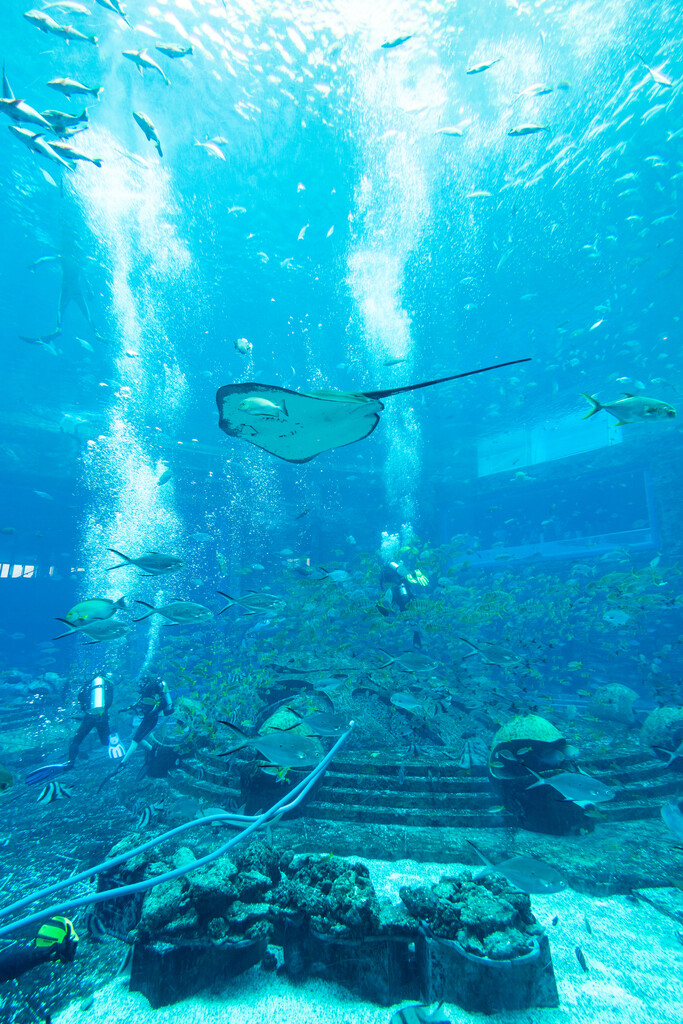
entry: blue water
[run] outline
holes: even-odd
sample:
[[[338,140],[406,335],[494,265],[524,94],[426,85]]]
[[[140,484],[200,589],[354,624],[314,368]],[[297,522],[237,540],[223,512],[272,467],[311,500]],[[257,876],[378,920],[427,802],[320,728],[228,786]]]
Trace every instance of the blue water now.
[[[673,567],[680,556],[680,419],[619,425],[605,411],[587,421],[584,391],[609,404],[629,392],[678,405],[681,387],[682,246],[680,200],[683,165],[680,8],[676,2],[406,3],[129,0],[126,10],[133,27],[90,0],[88,17],[50,10],[57,21],[97,35],[98,46],[41,33],[10,0],[2,10],[3,61],[11,90],[37,110],[88,111],[88,128],[68,140],[103,166],[81,161],[70,171],[32,152],[0,125],[0,329],[3,370],[0,387],[0,673],[21,673],[29,689],[47,671],[67,679],[66,695],[91,671],[103,666],[132,678],[157,657],[160,627],[137,627],[125,640],[89,647],[69,636],[44,651],[72,604],[91,596],[194,600],[220,610],[217,588],[233,595],[254,589],[287,594],[294,564],[342,568],[371,593],[384,556],[412,536],[447,555],[467,587],[487,589],[496,572],[516,572],[541,609],[549,578],[565,581],[578,560],[600,573]],[[220,432],[214,394],[223,385],[253,380],[298,391],[388,389],[526,357],[527,363],[388,399],[377,429],[366,439],[294,466]],[[669,700],[680,704],[677,603],[668,612],[644,618],[617,672],[653,707],[653,658],[668,643]],[[133,556],[155,549],[182,558],[187,568],[176,578],[141,580],[127,568],[108,575],[111,547]],[[576,657],[604,683],[616,674],[608,643],[567,638],[562,664]],[[253,624],[224,617],[198,636],[226,636],[231,655],[253,663],[264,640],[245,631]],[[66,76],[103,90],[99,99],[66,98],[45,83]],[[146,48],[168,75],[138,70],[121,52]],[[141,133],[131,114],[142,110],[156,127],[164,157]],[[193,54],[173,61],[153,49],[156,43],[192,44]],[[61,294],[66,301],[60,334],[44,345],[23,341],[55,333]],[[490,625],[488,640],[511,639],[509,621]],[[516,637],[523,646],[553,633],[552,611],[537,636]],[[354,639],[365,648],[375,635],[365,624]],[[538,132],[516,138],[507,133],[522,124]],[[468,67],[496,60],[488,70],[467,75]],[[411,35],[392,49],[381,44]]]

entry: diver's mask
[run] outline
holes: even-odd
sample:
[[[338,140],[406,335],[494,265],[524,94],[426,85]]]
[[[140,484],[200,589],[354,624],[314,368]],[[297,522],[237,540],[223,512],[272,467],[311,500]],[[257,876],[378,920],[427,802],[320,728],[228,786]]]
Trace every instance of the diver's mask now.
[[[90,713],[94,715],[98,715],[103,713],[105,709],[105,682],[103,676],[97,676],[92,680],[90,692]]]

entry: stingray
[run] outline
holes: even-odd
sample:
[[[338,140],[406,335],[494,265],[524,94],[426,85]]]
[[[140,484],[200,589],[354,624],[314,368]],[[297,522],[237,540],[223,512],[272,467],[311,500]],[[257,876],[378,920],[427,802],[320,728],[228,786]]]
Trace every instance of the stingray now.
[[[219,414],[219,426],[227,435],[247,441],[287,462],[306,463],[323,452],[348,445],[368,437],[377,425],[384,407],[382,399],[395,395],[529,361],[525,358],[407,386],[368,392],[321,391],[308,393],[299,393],[274,385],[266,385],[252,382],[222,386],[217,392],[216,398]]]

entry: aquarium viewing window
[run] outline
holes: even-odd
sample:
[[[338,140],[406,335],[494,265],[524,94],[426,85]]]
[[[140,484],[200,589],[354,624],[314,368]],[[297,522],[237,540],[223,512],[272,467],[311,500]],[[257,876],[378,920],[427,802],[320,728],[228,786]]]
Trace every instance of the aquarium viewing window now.
[[[480,478],[504,472],[508,472],[593,451],[618,444],[623,440],[622,429],[613,418],[606,415],[585,420],[573,414],[559,419],[546,421],[530,428],[509,431],[491,438],[482,439],[478,445],[478,474]]]
[[[472,565],[493,564],[532,557],[570,559],[596,557],[617,549],[647,549],[659,546],[651,482],[648,473],[641,468],[626,469],[621,467],[611,472],[584,474],[563,479],[543,480],[530,477],[483,496],[443,520],[444,538],[452,537],[456,532],[462,537],[463,554],[455,560],[460,564],[466,562]]]

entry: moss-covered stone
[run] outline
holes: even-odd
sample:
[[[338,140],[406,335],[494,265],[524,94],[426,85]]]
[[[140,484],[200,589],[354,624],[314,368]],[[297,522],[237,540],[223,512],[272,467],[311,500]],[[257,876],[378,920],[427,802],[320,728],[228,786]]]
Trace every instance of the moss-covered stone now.
[[[675,750],[683,739],[683,707],[666,706],[657,708],[648,715],[642,727],[641,735],[643,743],[647,746],[661,748],[665,750]]]
[[[492,744],[492,749],[515,740],[532,741],[547,743],[561,743],[564,738],[557,728],[545,719],[537,715],[515,716],[501,727],[495,735]]]
[[[493,959],[512,958],[524,955],[529,950],[529,939],[538,931],[528,895],[513,888],[503,878],[490,876],[475,881],[465,876],[457,880],[443,880],[428,889],[405,887],[400,890],[401,899],[412,916],[427,924],[436,937],[458,942],[465,950],[477,956]]]
[[[627,724],[632,724],[634,720],[633,706],[638,697],[637,692],[630,688],[621,684],[611,684],[599,688],[594,692],[588,707],[589,713],[604,721],[612,721]]]
[[[183,879],[175,879],[169,882],[163,883],[147,891],[144,900],[139,925],[139,933],[143,935],[152,936],[167,929],[175,919],[184,918],[188,910],[187,895],[187,885]]]
[[[332,856],[313,855],[295,859],[288,865],[287,876],[273,893],[273,899],[279,908],[290,915],[297,914],[310,921],[311,928],[317,933],[339,937],[360,937],[366,934],[376,934],[379,926],[379,904],[365,864],[351,863]]]

